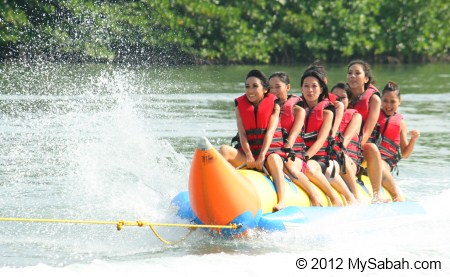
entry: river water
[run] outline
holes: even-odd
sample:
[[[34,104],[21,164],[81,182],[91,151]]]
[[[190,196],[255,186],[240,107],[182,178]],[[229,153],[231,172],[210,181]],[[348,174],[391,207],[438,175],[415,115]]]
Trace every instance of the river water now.
[[[170,201],[178,193],[187,189],[190,160],[199,137],[207,136],[215,147],[228,142],[236,131],[232,100],[243,93],[243,79],[252,66],[164,67],[136,67],[116,65],[19,64],[0,64],[0,218],[40,218],[101,221],[140,220],[163,223],[185,223],[176,217]],[[202,231],[196,231],[183,242],[173,245],[165,245],[146,228],[124,227],[119,233],[114,225],[0,222],[0,276],[21,276],[51,274],[67,276],[101,275],[162,274],[236,276],[306,275],[335,276],[359,275],[363,272],[370,276],[449,276],[450,272],[450,123],[449,119],[450,69],[447,64],[421,65],[373,66],[379,89],[389,80],[400,83],[403,99],[400,109],[409,128],[419,128],[421,136],[411,157],[400,162],[400,174],[395,178],[409,200],[420,202],[427,214],[352,222],[348,220],[357,207],[348,208],[335,220],[311,224],[279,233],[266,234],[258,233],[247,239],[231,241],[214,239]],[[304,66],[279,67],[273,66],[259,66],[267,74],[281,69],[291,74],[294,94],[299,92],[299,79]],[[329,65],[329,84],[345,80],[346,65]],[[158,227],[163,238],[174,241],[184,236],[188,230],[181,228]],[[305,269],[296,268],[296,260],[303,257],[308,263]],[[403,261],[403,269],[383,269],[398,261]],[[422,269],[406,269],[406,263],[411,268],[417,265]],[[356,266],[358,260],[367,266]]]

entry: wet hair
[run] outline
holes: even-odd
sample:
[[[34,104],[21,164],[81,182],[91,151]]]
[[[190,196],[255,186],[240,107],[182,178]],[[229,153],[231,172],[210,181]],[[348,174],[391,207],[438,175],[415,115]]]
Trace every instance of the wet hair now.
[[[370,66],[369,63],[359,59],[355,60],[353,60],[348,64],[347,69],[349,69],[352,65],[356,64],[360,64],[362,67],[366,77],[368,77],[368,82],[364,85],[364,89],[367,90],[368,86],[371,84],[375,84],[375,80]]]
[[[268,88],[269,87],[268,80],[266,76],[262,71],[255,69],[254,69],[249,72],[248,73],[245,80],[246,80],[251,77],[255,77],[259,79],[260,80],[262,85],[264,88]]]
[[[351,90],[349,86],[345,83],[341,82],[339,82],[335,84],[330,91],[332,93],[334,89],[338,88],[344,90],[347,95],[347,96],[350,100],[352,96],[353,95]]]
[[[269,81],[273,78],[277,77],[280,81],[287,85],[291,83],[290,82],[289,75],[287,73],[283,72],[275,72],[269,76]]]
[[[316,78],[319,82],[320,85],[323,90],[318,99],[319,102],[326,98],[328,98],[328,87],[324,80],[325,76],[323,75],[321,71],[314,67],[308,67],[303,74],[300,83],[302,87],[303,85],[304,79],[308,77],[312,77]]]
[[[388,81],[388,82],[383,89],[382,94],[383,95],[387,92],[395,92],[395,93],[400,100],[401,98],[399,85],[392,81]]]

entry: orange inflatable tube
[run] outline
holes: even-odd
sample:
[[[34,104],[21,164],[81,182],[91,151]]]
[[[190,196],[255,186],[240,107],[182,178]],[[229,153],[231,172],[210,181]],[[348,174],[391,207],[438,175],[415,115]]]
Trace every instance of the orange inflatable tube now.
[[[222,230],[218,232],[222,235],[236,237],[244,235],[248,230],[259,227],[261,219],[271,215],[273,207],[277,202],[277,196],[274,184],[269,176],[265,176],[263,173],[251,170],[238,170],[225,160],[222,156],[210,143],[204,136],[199,141],[192,160],[190,173],[188,190],[190,207],[193,214],[200,223],[210,225],[227,225],[235,222],[240,226],[239,230],[233,231]],[[284,182],[286,198],[286,205],[292,208],[275,214],[285,215],[293,208],[310,207],[311,203],[307,194],[290,180],[285,178]],[[363,176],[364,185],[357,186],[361,193],[367,197],[365,202],[370,203],[371,184],[367,177]],[[319,188],[312,184],[322,200],[323,206],[330,206],[329,199]],[[289,217],[298,216],[305,213],[292,213]],[[390,197],[386,190],[382,190],[386,197]],[[327,208],[318,208],[325,212]]]
[[[237,173],[237,170],[223,158],[219,152],[212,146],[206,138],[201,138],[199,142],[192,161],[189,179],[189,197],[193,212],[203,224],[228,224],[243,213],[251,214],[253,218],[261,211],[261,202],[257,192],[254,187],[249,184],[249,180],[241,174]]]

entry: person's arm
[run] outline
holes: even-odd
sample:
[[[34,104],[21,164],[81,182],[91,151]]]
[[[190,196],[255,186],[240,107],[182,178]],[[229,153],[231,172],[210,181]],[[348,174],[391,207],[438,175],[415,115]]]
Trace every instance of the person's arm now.
[[[246,157],[246,163],[248,168],[254,168],[255,166],[255,161],[248,142],[247,137],[245,130],[238,108],[237,107],[235,111],[236,117],[237,125],[239,136],[241,146],[244,153]]]
[[[332,127],[333,112],[329,110],[324,110],[323,113],[323,122],[319,132],[316,140],[306,152],[306,153],[310,158],[314,156],[320,149],[324,144],[328,136]]]
[[[344,111],[344,104],[341,102],[338,101],[334,103],[335,109],[335,114],[334,121],[331,132],[331,136],[334,137],[335,137],[341,123],[343,117]]]
[[[410,139],[408,143],[407,136],[407,129],[406,124],[404,120],[402,120],[401,123],[400,142],[400,146],[402,157],[404,159],[408,158],[413,151],[413,149],[417,140],[420,136],[420,132],[417,130],[412,130],[408,133],[410,133]]]
[[[359,134],[361,126],[362,121],[362,117],[361,114],[357,113],[354,113],[352,118],[345,131],[343,135],[344,139],[343,144],[346,148],[354,136],[355,135]]]
[[[303,128],[306,114],[306,111],[301,107],[297,105],[295,105],[293,109],[294,117],[294,122],[290,132],[288,136],[287,141],[284,146],[286,148],[292,148],[294,145],[297,138],[300,134]]]
[[[279,104],[275,104],[274,107],[273,111],[270,117],[268,127],[267,125],[266,133],[264,137],[262,148],[257,160],[256,161],[256,168],[261,171],[264,164],[265,156],[272,142],[273,137],[277,127],[278,126],[280,111],[281,110]]]
[[[369,102],[369,110],[366,122],[364,124],[363,131],[363,135],[362,139],[361,144],[364,145],[370,137],[375,127],[379,117],[381,104],[381,100],[378,95],[373,94]]]

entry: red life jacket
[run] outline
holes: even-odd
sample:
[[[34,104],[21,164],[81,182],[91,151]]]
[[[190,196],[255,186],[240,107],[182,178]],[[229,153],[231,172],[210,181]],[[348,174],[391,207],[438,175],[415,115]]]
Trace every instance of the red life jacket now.
[[[338,96],[337,98],[337,95],[330,93],[328,95],[328,99],[334,104],[337,100]]]
[[[288,140],[287,139],[290,133],[295,120],[294,115],[294,111],[293,107],[300,101],[303,100],[298,96],[294,95],[290,95],[286,101],[281,108],[280,120],[280,124],[283,132],[284,140]],[[305,144],[303,139],[304,127],[303,128],[299,135],[296,139],[293,146],[292,145],[292,150],[295,152],[297,157],[304,159],[305,151]],[[282,157],[287,158],[287,154],[285,152],[284,155],[281,155]]]
[[[360,132],[362,133],[363,131],[363,127],[367,119],[369,111],[369,103],[370,99],[374,94],[378,95],[379,98],[380,96],[379,90],[376,87],[371,84],[369,86],[359,98],[356,103],[349,103],[349,108],[351,108],[355,109],[361,114],[362,118],[362,127]],[[378,126],[375,126],[374,130],[372,132],[371,136],[368,141],[369,142],[374,142],[375,140],[376,134],[376,130]]]
[[[400,148],[400,144],[401,122],[403,118],[401,114],[396,113],[391,116],[387,116],[382,109],[377,123],[380,125],[380,131],[379,138],[377,143],[382,159],[386,161],[390,166],[392,171],[396,166],[398,162],[401,158]]]
[[[328,154],[331,159],[338,162],[338,164],[342,166],[343,171],[345,174],[345,158],[343,154],[344,147],[342,143],[343,139],[342,135],[338,130],[334,138],[333,138],[329,136],[328,138],[328,142],[330,146],[329,149],[330,149]],[[334,94],[328,94],[328,98],[330,102],[334,105],[336,105],[338,97],[338,96]],[[336,119],[333,119],[333,126],[335,121],[334,120]]]
[[[267,92],[264,97],[257,106],[254,106],[245,95],[243,95],[235,99],[235,103],[237,107],[242,120],[243,125],[246,132],[248,142],[254,158],[257,159],[261,150],[267,129],[275,104],[276,96]],[[280,123],[278,125],[268,151],[267,152],[266,157],[272,153],[275,152],[279,153],[283,144],[282,131],[281,133]],[[242,146],[238,149],[242,151]]]
[[[351,159],[359,166],[361,165],[363,159],[360,140],[360,136],[357,134],[355,134],[349,143],[346,148],[346,152]],[[345,132],[353,117],[355,113],[359,113],[354,109],[348,109],[344,111],[343,117],[340,125],[339,132],[339,138],[336,138],[337,141],[338,139],[342,142],[343,142],[343,138],[342,136]]]
[[[318,103],[314,108],[310,109],[308,107],[307,114],[305,120],[305,131],[304,138],[305,144],[307,149],[312,146],[317,139],[318,134],[323,124],[323,115],[324,109],[330,106],[334,108],[334,106],[327,98]],[[328,166],[329,162],[329,155],[330,149],[328,149],[329,139],[327,139],[319,150],[314,156],[316,161],[323,162]],[[331,129],[328,131],[331,132]]]
[[[377,88],[371,84],[370,84],[367,90],[362,94],[360,96],[356,103],[349,103],[349,108],[351,108],[355,109],[360,113],[362,117],[363,123],[365,123],[367,119],[369,110],[369,101],[373,94],[380,96],[380,94]]]

